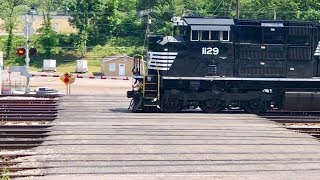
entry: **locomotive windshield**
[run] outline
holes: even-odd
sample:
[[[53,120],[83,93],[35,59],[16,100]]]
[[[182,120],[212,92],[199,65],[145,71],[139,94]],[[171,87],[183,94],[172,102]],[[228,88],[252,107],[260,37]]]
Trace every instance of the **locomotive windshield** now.
[[[187,27],[185,26],[174,26],[173,35],[176,36],[186,36],[184,37],[188,36],[188,34]]]

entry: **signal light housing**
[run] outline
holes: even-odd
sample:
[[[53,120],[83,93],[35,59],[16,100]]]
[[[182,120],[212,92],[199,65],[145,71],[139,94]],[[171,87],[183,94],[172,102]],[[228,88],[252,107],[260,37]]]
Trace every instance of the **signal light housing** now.
[[[29,55],[31,55],[31,56],[36,54],[37,53],[37,49],[35,48],[30,48],[29,51]]]
[[[17,53],[20,57],[21,56],[25,55],[26,51],[25,48],[18,48]]]

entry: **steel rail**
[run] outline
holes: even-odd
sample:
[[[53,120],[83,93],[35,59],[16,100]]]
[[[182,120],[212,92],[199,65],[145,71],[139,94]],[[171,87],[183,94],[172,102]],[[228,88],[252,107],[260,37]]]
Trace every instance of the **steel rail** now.
[[[41,128],[43,129],[45,128],[49,128],[53,126],[51,125],[41,125],[43,124],[39,125],[20,125],[12,124],[14,125],[9,124],[11,125],[0,125],[0,130],[5,129],[14,129],[21,128],[25,129],[30,128],[30,129],[39,128],[37,129]]]
[[[25,106],[21,107],[12,107],[0,108],[0,112],[15,111],[21,112],[22,111],[32,111],[30,110],[39,111],[55,111],[62,110],[55,107],[53,108],[48,108],[42,107],[36,108],[30,107],[26,108]]]
[[[57,114],[48,114],[40,113],[38,114],[0,114],[0,120],[1,118],[16,117],[20,117],[18,118],[27,117],[57,117]]]
[[[57,112],[57,110],[49,111],[51,110],[47,111],[49,110],[43,111],[36,111],[32,110],[30,111],[0,111],[0,116],[5,116],[7,114],[11,115],[12,114],[22,115],[35,114],[46,114],[44,115],[49,114],[47,115],[52,114],[56,114]]]
[[[41,132],[41,134],[50,132],[52,131],[45,128],[46,129],[33,129],[35,128],[29,129],[20,128],[18,129],[19,128],[14,129],[8,128],[6,129],[0,129],[1,130],[1,134],[3,135],[6,134],[4,135],[13,134],[18,134],[22,133],[27,134],[32,134],[36,133],[40,134]]]
[[[13,107],[18,106],[26,106],[30,107],[28,106],[32,107],[34,106],[47,107],[55,107],[59,105],[55,104],[35,104],[19,103],[8,103],[4,104],[0,104],[0,107],[6,107],[15,106]]]
[[[21,133],[19,134],[0,134],[0,138],[28,138],[32,139],[33,138],[44,138],[50,136],[49,134],[36,134],[38,133],[32,134],[25,134]]]
[[[0,97],[27,97],[42,98],[56,98],[61,97],[61,95],[51,94],[1,94]]]
[[[44,142],[44,139],[35,139],[21,140],[15,139],[13,140],[0,140],[0,145],[13,145],[20,144],[27,145],[40,144]]]
[[[30,122],[45,121],[52,121],[56,119],[56,117],[0,117],[0,121],[10,121],[25,122]]]
[[[28,103],[26,104],[35,103],[56,103],[60,100],[50,100],[48,99],[44,100],[46,99],[40,100],[28,100],[20,99],[22,100],[11,99],[13,100],[5,99],[0,99],[0,103],[9,103],[7,102],[16,103]]]

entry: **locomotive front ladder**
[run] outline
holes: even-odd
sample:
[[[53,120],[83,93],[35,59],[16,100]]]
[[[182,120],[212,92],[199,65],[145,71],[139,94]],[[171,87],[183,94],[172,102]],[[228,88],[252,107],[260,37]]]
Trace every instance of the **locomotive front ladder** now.
[[[157,75],[151,75],[147,74],[146,68],[145,66],[145,62],[141,63],[143,64],[142,69],[143,67],[143,86],[142,84],[143,89],[142,91],[144,99],[144,106],[155,107],[159,106],[160,100],[160,72],[157,65]]]

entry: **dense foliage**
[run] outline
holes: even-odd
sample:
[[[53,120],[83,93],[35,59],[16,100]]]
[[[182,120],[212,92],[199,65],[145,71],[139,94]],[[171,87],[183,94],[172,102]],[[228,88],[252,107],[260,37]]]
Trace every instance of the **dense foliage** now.
[[[96,58],[117,53],[126,53],[131,55],[142,51],[145,34],[145,30],[147,25],[146,20],[148,13],[152,19],[151,29],[151,33],[158,34],[170,34],[171,25],[170,20],[172,16],[218,16],[234,18],[236,13],[236,0],[136,0],[58,0],[0,0],[0,16],[4,21],[4,27],[1,27],[10,35],[0,39],[2,44],[0,44],[1,49],[6,52],[8,58],[15,53],[16,44],[22,39],[13,36],[12,30],[20,24],[17,20],[20,15],[24,14],[28,11],[43,15],[45,22],[39,32],[40,34],[34,37],[32,44],[38,48],[40,55],[53,56],[59,55],[63,56],[71,54],[77,58],[84,56],[88,58]],[[320,20],[320,0],[240,0],[241,14],[241,18],[277,19],[294,20]],[[51,27],[50,16],[54,12],[57,14],[67,15],[71,16],[70,22],[78,31],[78,33],[69,35],[56,34]],[[115,39],[124,44],[115,43],[109,43]],[[131,42],[133,38],[137,42]]]

